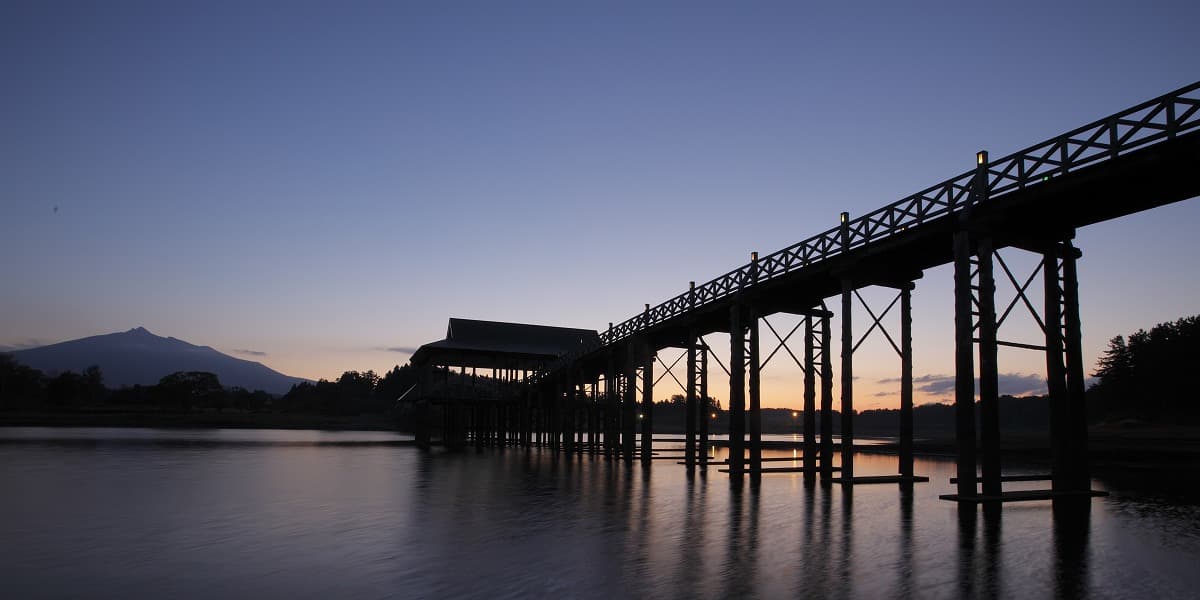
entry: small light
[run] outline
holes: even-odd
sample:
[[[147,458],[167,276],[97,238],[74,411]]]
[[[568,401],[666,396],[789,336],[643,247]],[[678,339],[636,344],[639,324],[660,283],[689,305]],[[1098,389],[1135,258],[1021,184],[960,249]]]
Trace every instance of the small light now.
[[[844,224],[848,222],[848,212],[841,212],[840,215],[840,222]]]
[[[645,306],[645,311],[649,312],[650,307],[649,303],[647,303],[643,306]]]
[[[977,152],[977,165],[983,165],[987,163],[988,155],[987,151],[983,150]]]
[[[799,415],[799,413],[794,411],[792,413],[792,417],[795,418],[797,418]]]
[[[758,252],[756,251],[752,251],[751,254],[751,258],[752,262],[756,262],[758,259]]]
[[[713,412],[715,413],[711,413],[711,417],[712,419],[716,419],[717,417],[717,413]]]
[[[695,288],[695,281],[690,281],[689,284],[689,288],[690,290],[694,290]]]

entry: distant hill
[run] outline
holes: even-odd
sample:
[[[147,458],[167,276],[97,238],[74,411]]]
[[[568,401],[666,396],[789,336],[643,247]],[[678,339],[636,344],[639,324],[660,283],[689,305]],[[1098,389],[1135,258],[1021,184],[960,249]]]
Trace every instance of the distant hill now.
[[[274,394],[285,394],[292,385],[307,380],[282,374],[260,363],[232,357],[207,346],[199,346],[171,337],[160,337],[139,326],[127,331],[78,339],[10,353],[17,361],[48,374],[66,371],[80,372],[92,365],[98,365],[103,373],[105,385],[112,389],[133,385],[154,385],[165,375],[179,371],[203,371],[215,373],[225,387],[239,386],[251,390],[261,390]]]

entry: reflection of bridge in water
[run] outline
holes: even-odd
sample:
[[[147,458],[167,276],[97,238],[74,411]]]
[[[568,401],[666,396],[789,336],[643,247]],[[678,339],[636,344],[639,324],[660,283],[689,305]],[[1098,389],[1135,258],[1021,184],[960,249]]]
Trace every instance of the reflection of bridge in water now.
[[[424,373],[416,391],[420,440],[429,443],[433,410],[440,410],[442,439],[448,444],[541,444],[566,453],[592,452],[649,462],[652,456],[654,370],[659,349],[678,348],[685,350],[686,428],[683,460],[688,469],[707,468],[709,415],[700,400],[707,397],[710,359],[729,379],[729,474],[736,479],[763,474],[759,379],[762,366],[782,349],[803,369],[803,473],[841,484],[921,481],[913,472],[911,298],[925,268],[954,264],[957,493],[944,498],[972,502],[1090,496],[1076,260],[1082,255],[1071,243],[1077,228],[1200,195],[1200,83],[1196,83],[994,161],[980,151],[974,169],[853,220],[844,212],[838,226],[761,258],[755,253],[748,264],[687,291],[602,332],[464,321],[478,326],[462,336],[454,336],[454,319],[446,340],[421,347],[412,360]],[[1000,450],[997,351],[1002,345],[1045,353],[1053,465],[1050,490],[1004,492]],[[898,474],[882,478],[854,475],[854,349],[877,330],[899,355],[901,396]],[[840,474],[834,468],[832,312],[825,301],[840,297]],[[1027,309],[1045,334],[1037,345],[1000,339],[999,328],[1014,311]],[[1006,247],[1033,253],[1041,260],[1031,275],[1019,277],[996,251]],[[858,292],[871,285],[896,289],[896,299],[876,313]],[[720,363],[703,338],[716,332],[730,335],[729,365]],[[765,320],[778,312],[800,316],[801,323],[785,337]],[[997,272],[1014,286],[1015,298],[998,312],[995,299]],[[857,337],[851,316],[857,298],[873,320]],[[760,323],[766,324],[778,345],[763,359]],[[900,327],[895,337],[883,326],[883,318],[898,304]],[[802,326],[803,349],[799,356],[787,344]],[[1040,275],[1043,298],[1030,298],[1029,288]]]

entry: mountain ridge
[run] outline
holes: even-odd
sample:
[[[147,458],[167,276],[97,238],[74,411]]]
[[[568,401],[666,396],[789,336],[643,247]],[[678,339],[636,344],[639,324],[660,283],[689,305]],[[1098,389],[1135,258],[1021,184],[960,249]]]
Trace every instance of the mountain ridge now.
[[[273,394],[285,394],[293,385],[309,380],[280,373],[259,362],[234,357],[207,346],[197,345],[171,336],[165,337],[154,334],[141,325],[130,330],[92,336],[9,352],[17,361],[49,374],[67,371],[81,372],[92,364],[99,366],[104,376],[105,385],[112,388],[136,385],[154,385],[164,376],[177,371],[205,371],[215,373],[224,386],[266,391]]]

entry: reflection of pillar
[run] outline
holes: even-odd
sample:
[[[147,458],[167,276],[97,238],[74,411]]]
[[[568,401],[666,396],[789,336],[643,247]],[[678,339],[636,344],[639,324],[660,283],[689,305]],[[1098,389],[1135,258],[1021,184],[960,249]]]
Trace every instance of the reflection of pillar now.
[[[1054,552],[1054,563],[1056,570],[1052,576],[1055,586],[1055,598],[1074,598],[1087,597],[1089,590],[1088,582],[1089,576],[1088,558],[1091,500],[1086,497],[1055,498],[1052,502]]]
[[[747,324],[748,334],[748,354],[747,361],[749,368],[748,374],[749,404],[748,427],[749,431],[750,469],[752,476],[760,476],[762,464],[761,428],[760,370],[759,351],[759,327],[757,309],[751,307]]]
[[[958,570],[957,577],[959,589],[957,595],[961,598],[970,598],[978,595],[974,585],[976,581],[975,566],[976,526],[978,509],[976,503],[964,502],[959,502],[957,506],[958,536]],[[959,478],[960,486],[962,481],[960,472]]]
[[[811,477],[815,474],[816,460],[816,443],[815,439],[816,417],[816,369],[814,363],[813,315],[806,315],[804,318],[805,324],[803,399],[803,456],[805,471],[805,477]]]
[[[1076,261],[1080,255],[1068,240],[1063,245],[1063,318],[1065,326],[1064,343],[1068,408],[1068,421],[1067,428],[1070,447],[1068,451],[1071,463],[1070,487],[1075,490],[1090,490],[1090,476],[1088,466],[1088,441],[1084,371],[1081,343],[1081,325],[1078,289],[1078,278]]]
[[[694,330],[689,335],[687,343],[687,385],[685,403],[685,461],[687,469],[693,469],[695,462],[696,444],[697,380],[697,340]]]
[[[642,403],[641,452],[642,462],[647,465],[651,463],[653,432],[653,374],[654,352],[648,345],[643,348],[642,357],[643,361],[642,376]]]
[[[729,462],[731,475],[739,476],[743,473],[744,459],[745,392],[745,332],[742,322],[741,307],[735,303],[730,310],[730,383]]]
[[[853,340],[851,313],[853,288],[851,282],[844,280],[842,284],[842,294],[841,303],[842,307],[841,322],[842,329],[841,344],[842,371],[841,378],[841,464],[843,480],[849,482],[853,476]]]
[[[956,437],[958,454],[957,471],[957,493],[961,496],[972,496],[977,495],[974,398],[973,317],[973,300],[971,270],[970,241],[967,231],[957,231],[954,235],[955,355],[955,395]]]
[[[995,497],[1001,493],[1001,463],[999,437],[997,330],[994,300],[995,286],[993,275],[993,252],[990,237],[980,237],[977,248],[978,272],[977,279],[979,345],[979,394],[981,463],[982,477],[982,494]]]
[[[910,477],[914,475],[913,438],[914,434],[913,417],[913,368],[911,318],[911,285],[906,285],[901,291],[900,335],[901,339],[901,403],[900,410],[899,471],[902,476]]]

